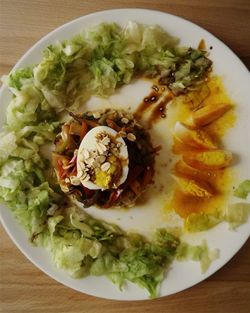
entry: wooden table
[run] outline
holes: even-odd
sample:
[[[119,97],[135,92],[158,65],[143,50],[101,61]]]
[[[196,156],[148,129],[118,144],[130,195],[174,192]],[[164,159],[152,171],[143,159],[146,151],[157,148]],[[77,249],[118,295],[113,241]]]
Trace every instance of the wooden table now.
[[[250,242],[246,243],[239,253],[224,267],[205,281],[190,289],[177,294],[152,301],[136,301],[131,303],[118,301],[104,300],[79,293],[61,285],[47,276],[30,263],[15,246],[1,227],[0,232],[0,254],[1,258],[0,269],[0,312],[6,313],[11,312],[51,312],[118,313],[127,312],[131,313],[138,312],[151,313],[158,312],[187,313],[214,312],[241,313],[250,311]],[[156,9],[178,15],[188,19],[202,26],[217,36],[236,52],[246,65],[250,68],[250,42],[249,38],[250,22],[250,0],[234,0],[170,0],[166,1],[116,0],[101,1],[95,0],[67,0],[63,1],[55,0],[0,0],[0,75],[8,72],[28,48],[43,36],[58,26],[78,17],[96,11],[107,9],[127,7],[136,7]]]

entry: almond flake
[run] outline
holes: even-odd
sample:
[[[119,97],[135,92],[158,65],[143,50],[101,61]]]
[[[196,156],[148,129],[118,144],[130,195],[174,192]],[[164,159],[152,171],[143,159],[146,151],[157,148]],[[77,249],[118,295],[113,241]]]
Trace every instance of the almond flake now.
[[[123,117],[121,120],[122,123],[127,124],[129,123],[129,120],[127,118]]]
[[[105,137],[101,140],[101,143],[105,145],[106,147],[110,142],[110,138],[107,136]]]
[[[80,185],[80,179],[76,176],[72,176],[71,178],[70,176],[70,181],[72,185],[76,185],[74,186]]]
[[[107,151],[107,147],[103,144],[102,143],[98,143],[97,145],[97,149],[100,154],[103,154],[103,152]]]
[[[101,116],[100,112],[96,111],[98,112],[93,112],[93,115],[95,119],[101,118],[99,117]]]
[[[102,164],[101,169],[101,170],[105,172],[108,171],[109,167],[110,169],[111,164],[108,162],[106,162]]]
[[[96,160],[97,162],[101,163],[101,164],[105,162],[106,158],[104,155],[101,155],[97,157]]]
[[[130,133],[127,135],[127,139],[130,141],[134,142],[136,140],[136,136],[134,134]]]
[[[62,184],[60,186],[62,191],[65,193],[69,192],[69,189],[66,185]]]
[[[120,137],[126,137],[127,136],[126,132],[122,131],[119,131],[118,134]]]

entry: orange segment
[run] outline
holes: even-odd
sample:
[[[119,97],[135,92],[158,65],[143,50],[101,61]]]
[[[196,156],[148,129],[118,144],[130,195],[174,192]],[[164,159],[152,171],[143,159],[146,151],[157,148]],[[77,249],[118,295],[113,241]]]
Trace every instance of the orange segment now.
[[[229,151],[219,150],[216,150],[212,151],[207,151],[199,152],[191,151],[183,153],[183,158],[184,162],[188,164],[189,166],[202,170],[214,170],[222,168],[229,166],[229,165],[232,160],[232,153]]]
[[[223,103],[218,103],[220,104],[209,105],[202,108],[194,112],[192,117],[193,119],[193,124],[197,127],[201,127],[209,124],[216,120],[226,113],[226,112],[232,108],[232,106],[231,104]]]
[[[185,126],[181,123],[177,122],[175,126],[174,133],[175,136],[186,145],[199,149],[216,149],[217,147],[210,137],[205,131],[201,130],[192,130]]]
[[[182,177],[173,175],[174,179],[176,180],[180,187],[183,193],[191,195],[195,197],[204,198],[204,197],[209,198],[213,195],[213,191],[209,184],[196,178],[190,177]]]

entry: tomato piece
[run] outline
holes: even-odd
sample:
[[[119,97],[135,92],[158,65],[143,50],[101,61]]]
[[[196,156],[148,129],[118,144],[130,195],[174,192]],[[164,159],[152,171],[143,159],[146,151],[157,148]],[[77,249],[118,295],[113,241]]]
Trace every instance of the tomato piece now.
[[[80,135],[81,139],[83,139],[87,133],[88,131],[88,126],[86,122],[87,121],[82,121],[81,130],[81,134]]]

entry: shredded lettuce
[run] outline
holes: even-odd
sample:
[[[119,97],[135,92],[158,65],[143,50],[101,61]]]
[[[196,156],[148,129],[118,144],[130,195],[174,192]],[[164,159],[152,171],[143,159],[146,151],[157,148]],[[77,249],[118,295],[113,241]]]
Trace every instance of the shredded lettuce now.
[[[172,37],[159,26],[149,26],[130,22],[123,28],[113,23],[106,23],[100,24],[69,40],[48,47],[44,52],[43,59],[33,70],[34,84],[42,93],[49,105],[57,111],[61,111],[66,107],[76,108],[85,101],[93,93],[104,97],[113,93],[115,89],[123,84],[128,84],[137,74],[154,76],[158,75],[175,93],[184,92],[189,86],[194,85],[203,79],[208,69],[211,65],[211,61],[207,59],[204,51],[186,48],[179,49],[177,39]]]
[[[21,90],[22,86],[33,77],[33,73],[32,68],[23,68],[25,69],[21,69],[17,70],[9,75],[9,79],[8,84],[9,86],[16,89],[17,90]]]
[[[248,203],[237,203],[229,205],[226,211],[224,216],[224,220],[229,223],[230,227],[230,229],[234,230],[241,225],[247,222],[250,215],[250,204]]]
[[[0,174],[0,202],[5,202],[13,212],[15,216],[28,232],[31,239],[46,228],[45,224],[47,219],[46,214],[47,211],[53,203],[54,192],[49,186],[48,182],[46,182],[43,172],[44,168],[30,161],[26,161],[19,159],[11,158],[1,167]]]
[[[196,232],[205,231],[213,227],[219,223],[224,222],[228,223],[231,230],[235,230],[237,228],[241,225],[247,222],[250,215],[250,203],[236,203],[234,204],[228,205],[224,212],[218,212],[207,214],[209,213],[193,213],[189,215],[185,221],[185,227],[188,232]]]
[[[200,263],[202,273],[205,273],[208,269],[213,261],[219,257],[219,249],[209,250],[206,241],[203,241],[201,245],[194,246],[189,244],[185,242],[180,242],[182,243],[178,246],[176,255],[176,259],[180,261],[190,260],[195,261],[199,261]]]
[[[213,214],[199,213],[191,213],[187,218],[184,225],[187,231],[190,232],[197,232],[207,230],[213,227],[219,223],[221,222],[221,218],[218,213]]]
[[[151,297],[156,297],[158,288],[168,264],[173,260],[179,240],[162,229],[157,231],[154,240],[151,242],[146,241],[143,237],[137,234],[126,234],[115,225],[96,220],[82,211],[73,206],[64,209],[63,216],[59,210],[59,214],[48,218],[48,235],[46,239],[48,245],[54,262],[58,267],[68,271],[70,275],[76,278],[83,277],[90,274],[98,276],[105,275],[121,288],[127,280],[131,281],[147,289]],[[42,240],[37,236],[36,241]]]
[[[234,192],[234,196],[238,197],[239,198],[246,199],[248,195],[250,192],[250,180],[244,180],[244,181],[240,183],[240,185],[236,188]]]
[[[4,133],[0,133],[0,166],[6,161],[13,151],[17,148],[16,139],[14,132],[2,132]]]

